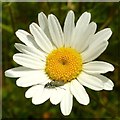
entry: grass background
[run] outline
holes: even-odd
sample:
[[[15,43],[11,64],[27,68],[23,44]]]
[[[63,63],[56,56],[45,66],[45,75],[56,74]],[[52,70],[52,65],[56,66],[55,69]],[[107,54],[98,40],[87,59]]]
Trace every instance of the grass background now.
[[[119,102],[118,97],[120,85],[119,76],[119,70],[120,68],[118,64],[120,60],[120,56],[118,48],[119,48],[120,42],[118,33],[119,25],[118,23],[120,14],[119,14],[119,3],[66,3],[68,2],[60,3],[43,3],[30,2],[28,3],[2,3],[2,22],[0,25],[2,28],[2,52],[3,70],[2,93],[2,119],[22,119],[29,120],[27,119],[33,120],[43,118],[76,118],[93,119],[93,118],[98,120],[105,119],[120,120],[119,114]],[[12,57],[17,51],[14,47],[14,43],[20,42],[15,35],[15,31],[19,29],[23,29],[29,32],[29,26],[33,21],[38,23],[37,18],[38,13],[42,11],[47,15],[51,13],[55,14],[58,18],[63,28],[65,18],[67,13],[71,8],[75,12],[76,22],[78,18],[84,11],[89,11],[92,15],[92,21],[96,22],[98,26],[97,31],[107,27],[111,27],[113,34],[109,41],[109,45],[106,51],[97,59],[100,60],[106,61],[113,64],[115,68],[115,72],[110,72],[105,75],[112,79],[115,85],[114,90],[112,91],[101,91],[99,92],[93,91],[87,88],[86,89],[90,97],[91,101],[88,106],[84,106],[80,104],[74,99],[73,109],[70,115],[65,117],[61,114],[60,110],[59,105],[55,106],[48,101],[41,105],[36,106],[31,103],[31,99],[26,99],[24,96],[24,92],[29,88],[23,88],[17,87],[15,83],[16,79],[8,78],[4,76],[4,71],[10,68],[18,66],[12,59]]]

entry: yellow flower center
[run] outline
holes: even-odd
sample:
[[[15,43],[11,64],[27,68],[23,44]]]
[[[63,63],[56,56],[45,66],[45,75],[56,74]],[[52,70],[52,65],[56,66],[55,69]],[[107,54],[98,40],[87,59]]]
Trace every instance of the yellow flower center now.
[[[64,81],[65,83],[70,81],[76,78],[80,73],[82,69],[82,59],[80,53],[78,53],[75,49],[69,48],[65,48],[63,47],[52,51],[47,57],[46,63],[46,67],[45,70],[48,75],[50,79],[57,81]]]

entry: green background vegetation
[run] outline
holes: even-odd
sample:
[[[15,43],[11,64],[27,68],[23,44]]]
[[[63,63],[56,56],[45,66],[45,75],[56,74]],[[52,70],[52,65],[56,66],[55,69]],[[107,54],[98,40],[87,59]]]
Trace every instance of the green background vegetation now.
[[[118,37],[118,13],[120,12],[118,8],[118,3],[49,3],[38,3],[32,2],[30,3],[2,3],[2,24],[0,24],[2,27],[2,40],[3,70],[2,93],[2,118],[11,118],[17,120],[17,118],[24,118],[25,120],[29,119],[33,120],[43,118],[82,118],[86,119],[95,118],[99,120],[107,118],[110,119],[115,120],[119,119],[118,114],[118,106],[119,104],[118,97],[120,85],[120,81],[118,81],[119,76],[118,75],[119,68],[118,63],[120,59],[118,51],[118,47],[120,42]],[[33,22],[38,22],[37,17],[38,13],[42,11],[47,15],[51,13],[55,14],[58,18],[63,28],[65,18],[67,13],[70,9],[74,10],[77,22],[78,17],[85,11],[91,12],[92,16],[92,21],[96,22],[98,26],[97,31],[107,27],[111,27],[113,34],[109,41],[109,45],[107,50],[97,59],[109,62],[113,64],[115,68],[115,72],[110,72],[105,75],[112,79],[115,85],[114,90],[112,91],[102,91],[98,92],[91,90],[87,88],[86,89],[90,97],[91,101],[88,106],[84,106],[80,104],[74,99],[73,109],[70,115],[65,117],[60,113],[59,105],[55,106],[48,101],[41,105],[36,106],[31,103],[31,99],[26,99],[24,96],[24,92],[29,88],[21,88],[16,86],[16,79],[8,78],[4,77],[4,71],[10,68],[18,66],[13,60],[12,57],[17,51],[14,47],[14,43],[20,42],[15,35],[15,31],[19,29],[23,29],[29,32],[29,25]]]

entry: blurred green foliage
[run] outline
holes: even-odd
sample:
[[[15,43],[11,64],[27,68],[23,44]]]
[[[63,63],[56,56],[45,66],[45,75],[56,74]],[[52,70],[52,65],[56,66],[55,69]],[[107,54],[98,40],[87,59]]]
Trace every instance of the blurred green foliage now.
[[[3,60],[3,75],[2,98],[3,103],[2,108],[2,116],[4,119],[9,118],[15,119],[15,120],[24,118],[25,120],[29,119],[33,120],[43,118],[81,118],[88,119],[92,118],[99,120],[107,118],[109,119],[116,120],[120,119],[118,116],[120,105],[118,108],[119,102],[118,97],[120,85],[119,76],[119,70],[118,61],[120,61],[120,55],[118,52],[118,47],[120,44],[118,33],[119,24],[118,23],[119,18],[118,13],[120,12],[118,6],[120,5],[117,3],[65,3],[67,2],[61,3],[52,3],[48,2],[36,3],[35,2],[27,3],[2,3],[2,23],[0,23],[0,27],[2,27],[2,44],[3,52],[2,50]],[[79,104],[74,98],[74,103],[72,111],[70,115],[66,117],[61,114],[59,107],[59,105],[55,106],[48,101],[41,105],[36,106],[31,103],[31,99],[26,99],[24,96],[24,92],[29,88],[23,88],[17,87],[15,83],[16,79],[6,78],[4,75],[4,71],[10,68],[18,66],[12,59],[12,57],[17,51],[14,47],[14,43],[19,42],[19,41],[15,35],[15,31],[19,29],[23,29],[29,32],[29,24],[33,22],[37,22],[37,17],[38,13],[42,11],[47,15],[51,13],[55,14],[58,18],[63,28],[65,18],[67,13],[70,9],[74,10],[76,17],[76,21],[81,14],[85,11],[91,12],[92,16],[92,21],[96,22],[98,26],[97,31],[106,27],[111,27],[113,34],[109,41],[109,45],[107,49],[98,59],[112,63],[115,67],[115,71],[111,73],[107,73],[106,76],[113,80],[115,86],[113,91],[102,91],[98,92],[90,90],[91,89],[86,88],[91,100],[90,104],[86,106]]]

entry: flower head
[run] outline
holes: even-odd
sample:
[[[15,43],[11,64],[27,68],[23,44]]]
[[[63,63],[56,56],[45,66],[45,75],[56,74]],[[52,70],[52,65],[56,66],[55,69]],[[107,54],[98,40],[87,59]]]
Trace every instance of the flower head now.
[[[61,26],[57,18],[52,14],[48,15],[48,19],[43,12],[38,14],[38,19],[39,25],[33,22],[30,26],[30,30],[31,34],[23,30],[18,30],[15,35],[25,44],[15,43],[16,49],[22,53],[18,53],[13,56],[13,60],[21,66],[7,70],[4,74],[9,77],[18,78],[16,84],[21,87],[31,87],[26,91],[25,96],[27,98],[32,98],[32,103],[36,105],[43,103],[49,99],[52,104],[56,104],[60,103],[61,112],[65,115],[69,115],[72,109],[73,101],[73,95],[80,104],[86,105],[90,102],[88,94],[83,86],[85,86],[91,89],[96,91],[105,90],[112,90],[114,85],[112,81],[106,77],[101,74],[114,70],[114,67],[110,64],[106,62],[100,61],[92,61],[95,59],[107,48],[108,44],[108,40],[112,34],[111,28],[106,28],[96,33],[95,34],[97,26],[95,22],[90,22],[91,14],[85,11],[80,17],[75,25],[74,21],[75,17],[74,16],[74,12],[70,10],[67,15],[65,21],[64,25],[64,29],[62,30]]]

